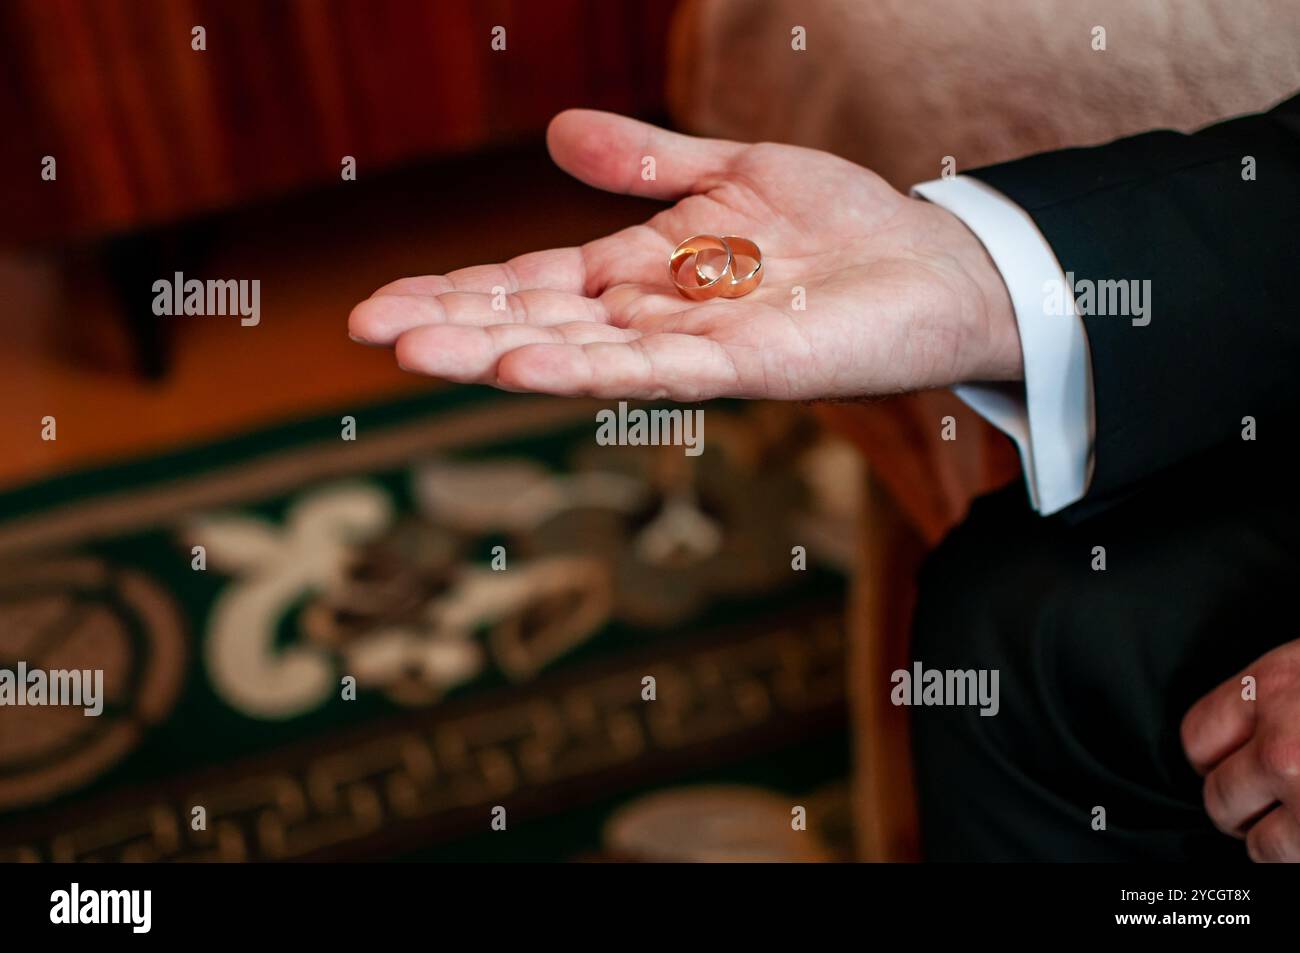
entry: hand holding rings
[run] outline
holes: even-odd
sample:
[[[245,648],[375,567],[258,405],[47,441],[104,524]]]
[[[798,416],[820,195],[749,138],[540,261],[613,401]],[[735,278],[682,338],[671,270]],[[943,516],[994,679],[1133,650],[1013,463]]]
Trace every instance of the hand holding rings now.
[[[675,286],[682,295],[692,300],[703,300],[716,297],[737,298],[747,294],[759,286],[763,277],[763,262],[761,252],[755,243],[739,236],[721,236],[703,234],[690,237],[679,243],[669,258],[669,271]],[[726,262],[716,275],[710,275],[702,268],[701,253],[723,253]],[[736,275],[736,260],[739,256],[753,261],[753,267],[744,274]],[[688,278],[683,276],[685,265],[693,259],[694,265]]]

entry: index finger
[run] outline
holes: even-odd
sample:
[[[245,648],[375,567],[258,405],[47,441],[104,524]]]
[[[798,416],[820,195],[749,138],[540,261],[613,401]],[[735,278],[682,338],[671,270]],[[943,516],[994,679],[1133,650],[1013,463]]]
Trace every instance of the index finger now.
[[[1231,679],[1222,683],[1195,703],[1184,716],[1181,726],[1181,737],[1184,750],[1192,766],[1203,775],[1230,754],[1246,743],[1253,735],[1257,710],[1255,701],[1242,698],[1242,679],[1250,670],[1244,670]]]
[[[417,295],[434,296],[452,292],[494,293],[497,287],[509,294],[525,290],[544,289],[584,295],[589,279],[586,253],[581,247],[565,247],[522,254],[505,262],[472,266],[455,270],[446,274],[409,277],[393,281],[376,290],[370,297],[385,295]]]

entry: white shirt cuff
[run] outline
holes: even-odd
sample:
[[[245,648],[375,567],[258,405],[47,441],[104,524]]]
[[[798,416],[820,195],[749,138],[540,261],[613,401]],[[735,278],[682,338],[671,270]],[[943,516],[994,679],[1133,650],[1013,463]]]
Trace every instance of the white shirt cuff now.
[[[958,216],[981,241],[1004,279],[1014,310],[1022,346],[1025,380],[1023,391],[1017,386],[973,383],[953,387],[954,392],[985,419],[1012,438],[1019,450],[1031,504],[1043,515],[1050,515],[1084,498],[1091,475],[1094,428],[1093,390],[1087,340],[1083,323],[1075,309],[1073,292],[1051,248],[1029,215],[1004,195],[975,178],[959,176],[917,184],[911,191]]]

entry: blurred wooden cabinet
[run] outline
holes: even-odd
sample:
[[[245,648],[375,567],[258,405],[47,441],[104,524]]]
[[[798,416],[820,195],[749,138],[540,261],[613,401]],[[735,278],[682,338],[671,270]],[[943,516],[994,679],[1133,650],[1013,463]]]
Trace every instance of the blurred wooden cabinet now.
[[[596,0],[16,0],[0,4],[0,140],[0,240],[8,243],[93,238],[166,223],[252,199],[339,180],[344,156],[354,157],[360,175],[441,154],[461,152],[538,133],[553,114],[566,107],[585,106],[653,116],[662,108],[666,40],[672,0],[614,3]],[[45,156],[55,158],[56,180],[41,180]],[[202,26],[205,49],[195,50],[194,27]]]

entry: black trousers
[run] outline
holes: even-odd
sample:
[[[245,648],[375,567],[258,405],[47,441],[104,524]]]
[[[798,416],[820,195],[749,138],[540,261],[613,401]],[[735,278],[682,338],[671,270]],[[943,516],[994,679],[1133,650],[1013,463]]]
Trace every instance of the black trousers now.
[[[968,519],[945,540],[922,569],[912,655],[928,669],[998,669],[999,712],[981,717],[978,707],[916,706],[911,711],[925,858],[943,861],[1114,861],[1247,860],[1242,842],[1216,832],[1202,808],[1201,780],[1186,762],[1179,739],[1180,718],[1197,698],[1272,648],[1300,637],[1296,621],[1300,571],[1293,471],[1264,466],[1243,473],[1239,467],[1202,461],[1146,486],[1140,493],[1090,516],[1039,517],[1028,506],[1021,486],[977,500]],[[1094,547],[1105,547],[1105,570],[1094,569]]]

